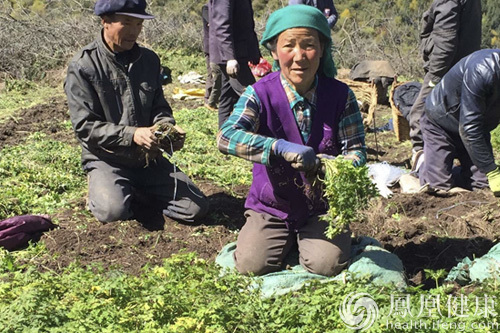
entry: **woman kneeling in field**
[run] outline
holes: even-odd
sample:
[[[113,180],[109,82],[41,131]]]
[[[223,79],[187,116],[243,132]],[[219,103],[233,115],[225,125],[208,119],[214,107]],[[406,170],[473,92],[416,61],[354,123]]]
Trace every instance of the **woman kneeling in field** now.
[[[253,162],[253,181],[245,205],[246,222],[239,234],[234,257],[237,269],[242,273],[260,275],[280,270],[284,259],[293,246],[298,246],[300,264],[310,272],[327,276],[336,275],[347,265],[351,247],[350,230],[330,239],[326,238],[324,234],[328,222],[319,220],[319,216],[325,214],[328,206],[322,198],[321,188],[312,185],[307,179],[316,173],[319,165],[317,154],[337,155],[342,154],[357,167],[366,163],[366,154],[362,118],[353,92],[343,83],[335,79],[336,70],[330,51],[332,42],[327,21],[323,14],[316,8],[304,5],[296,5],[282,8],[273,13],[268,20],[261,44],[271,51],[276,71],[268,75],[252,86],[248,87],[235,106],[233,113],[223,125],[218,135],[218,146],[221,152],[238,156]]]

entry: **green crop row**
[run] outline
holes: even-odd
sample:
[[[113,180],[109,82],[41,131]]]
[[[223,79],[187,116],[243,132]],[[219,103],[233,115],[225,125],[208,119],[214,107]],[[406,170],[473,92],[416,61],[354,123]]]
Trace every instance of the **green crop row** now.
[[[427,291],[412,287],[403,291],[372,285],[362,278],[345,282],[331,282],[327,284],[312,282],[301,290],[276,298],[262,299],[258,291],[251,288],[252,281],[237,274],[221,275],[216,265],[197,258],[196,254],[180,254],[167,259],[162,266],[146,267],[140,276],[127,275],[119,271],[94,267],[85,269],[74,264],[61,273],[39,271],[32,263],[34,258],[48,255],[41,243],[16,252],[0,251],[0,332],[265,332],[338,332],[349,331],[339,314],[344,300],[350,293],[370,295],[377,305],[378,313],[368,332],[397,332],[407,327],[406,331],[421,332],[446,332],[454,325],[464,332],[495,332],[496,313],[500,313],[498,284],[496,280],[484,283],[467,296],[462,296],[466,291],[443,286]],[[50,213],[71,205],[83,195],[86,187],[84,175],[79,164],[79,148],[53,140],[43,134],[35,133],[22,145],[3,148],[0,155],[1,215],[32,213]],[[188,132],[186,147],[174,156],[176,163],[195,177],[207,178],[228,187],[236,181],[249,184],[250,165],[243,161],[220,154],[215,146],[216,114],[203,108],[193,110],[183,109],[175,113],[178,121]],[[458,318],[456,305],[467,305]],[[366,313],[367,309],[360,303],[359,314]]]
[[[14,257],[5,251],[0,251],[0,326],[3,332],[258,332],[344,332],[349,331],[339,315],[345,298],[353,294],[369,296],[376,305],[376,312],[361,302],[357,314],[365,315],[368,310],[374,320],[367,332],[400,332],[402,327],[412,327],[403,331],[420,332],[448,332],[450,327],[460,328],[451,331],[475,332],[495,332],[498,327],[497,316],[500,306],[492,301],[499,293],[495,283],[487,283],[470,294],[451,293],[452,288],[441,287],[428,291],[412,288],[402,292],[388,288],[371,286],[364,278],[350,282],[310,283],[301,290],[275,298],[261,298],[258,289],[252,288],[252,279],[235,273],[221,276],[215,264],[198,259],[194,253],[176,255],[164,261],[162,266],[146,267],[140,276],[133,276],[96,267],[84,270],[76,265],[68,267],[61,275],[48,272],[42,273],[29,266],[16,266]],[[465,308],[456,307],[465,304]]]

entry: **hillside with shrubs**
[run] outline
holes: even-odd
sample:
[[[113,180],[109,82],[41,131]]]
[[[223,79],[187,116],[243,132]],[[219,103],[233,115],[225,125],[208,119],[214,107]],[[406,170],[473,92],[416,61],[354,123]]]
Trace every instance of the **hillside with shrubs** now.
[[[80,48],[94,38],[100,22],[92,13],[93,0],[0,0],[0,42],[3,46],[0,50],[0,81],[11,80],[41,80],[50,71],[64,67],[72,55]],[[339,14],[340,18],[332,34],[335,43],[333,51],[338,67],[350,68],[363,59],[391,61],[399,75],[409,78],[418,78],[422,76],[422,67],[418,52],[418,41],[421,15],[430,4],[431,0],[381,0],[375,1],[349,0],[334,2]],[[155,20],[146,22],[141,42],[162,54],[175,51],[202,57],[202,25],[200,13],[205,0],[149,0],[150,11],[156,16]],[[500,47],[499,29],[500,17],[500,8],[497,0],[483,0],[483,48],[493,48]],[[254,0],[254,5],[257,35],[261,36],[267,18],[272,11],[288,3],[284,0]]]

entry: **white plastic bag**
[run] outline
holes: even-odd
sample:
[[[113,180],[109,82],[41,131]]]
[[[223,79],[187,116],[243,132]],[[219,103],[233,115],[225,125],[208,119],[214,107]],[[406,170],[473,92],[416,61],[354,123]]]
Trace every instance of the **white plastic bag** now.
[[[394,186],[398,181],[402,175],[408,173],[408,171],[399,167],[393,166],[386,162],[368,164],[369,171],[368,173],[372,181],[376,186],[381,196],[385,198],[389,198],[393,193],[388,187]]]

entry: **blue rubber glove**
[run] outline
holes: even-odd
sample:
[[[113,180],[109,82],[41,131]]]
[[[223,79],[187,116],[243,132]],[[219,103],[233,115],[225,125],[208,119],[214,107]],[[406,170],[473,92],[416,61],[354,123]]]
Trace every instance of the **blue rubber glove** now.
[[[305,145],[297,144],[287,141],[283,139],[279,139],[274,146],[274,155],[283,157],[286,161],[291,163],[291,166],[299,171],[314,171],[317,167],[317,160],[316,155],[313,148]]]
[[[492,171],[487,173],[487,177],[489,182],[489,186],[495,196],[498,197],[500,196],[500,170],[498,166],[497,168]]]

